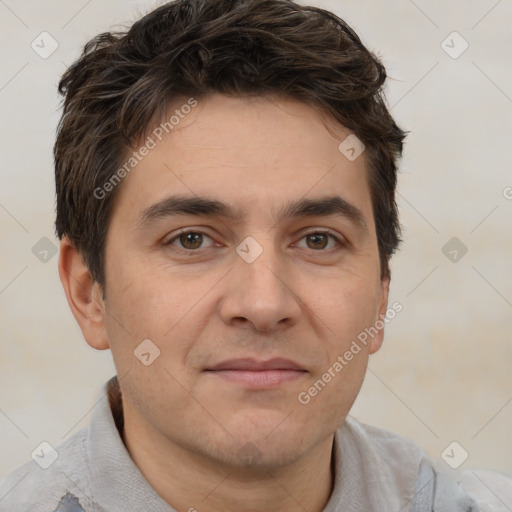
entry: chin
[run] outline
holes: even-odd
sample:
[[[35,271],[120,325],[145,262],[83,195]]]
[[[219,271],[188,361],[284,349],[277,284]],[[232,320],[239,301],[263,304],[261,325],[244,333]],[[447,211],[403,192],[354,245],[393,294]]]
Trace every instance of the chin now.
[[[319,437],[319,433],[313,433],[306,429],[303,421],[299,424],[282,414],[266,413],[259,410],[247,416],[244,421],[240,418],[234,422],[230,422],[228,431],[232,436],[223,436],[224,456],[229,460],[229,464],[240,468],[263,470],[267,471],[291,464],[302,456]]]

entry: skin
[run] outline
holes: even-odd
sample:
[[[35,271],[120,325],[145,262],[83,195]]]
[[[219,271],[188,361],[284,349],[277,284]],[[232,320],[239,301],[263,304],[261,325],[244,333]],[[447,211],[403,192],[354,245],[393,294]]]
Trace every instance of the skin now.
[[[231,98],[215,95],[200,100],[197,107],[139,163],[119,187],[106,242],[105,299],[69,240],[62,239],[59,272],[71,308],[89,345],[99,350],[111,348],[123,395],[125,423],[123,439],[135,463],[161,497],[180,512],[191,509],[212,512],[240,509],[247,511],[296,511],[298,505],[311,512],[322,511],[332,490],[331,453],[334,433],[343,423],[361,387],[369,356],[380,348],[384,336],[382,330],[305,406],[296,399],[319,379],[365,328],[371,326],[386,313],[389,281],[382,278],[364,154],[351,163],[337,148],[350,132],[305,104],[291,99]],[[263,360],[279,357],[295,360],[304,371],[295,379],[270,388],[252,389],[204,370],[221,361],[241,357]],[[238,215],[234,218],[202,215],[166,216],[141,224],[141,213],[172,194],[213,198],[231,204]],[[338,195],[360,211],[366,227],[340,214],[279,219],[275,216],[288,202]],[[150,339],[160,350],[160,356],[146,367],[133,354],[143,339]],[[254,262],[248,264],[235,250],[248,235],[264,250]],[[202,245],[175,237],[183,227],[203,234]],[[247,451],[255,457],[252,466],[239,455]],[[342,242],[320,234],[329,231]]]

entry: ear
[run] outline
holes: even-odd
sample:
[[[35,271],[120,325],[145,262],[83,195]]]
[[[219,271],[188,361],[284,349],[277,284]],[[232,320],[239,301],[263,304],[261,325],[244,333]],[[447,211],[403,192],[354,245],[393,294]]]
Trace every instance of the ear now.
[[[378,318],[375,319],[375,327],[379,332],[371,339],[369,349],[369,353],[372,354],[378,351],[382,345],[384,337],[384,326],[385,324],[384,319],[386,315],[388,302],[390,278],[385,276],[381,281],[381,294],[379,307],[378,312]]]
[[[105,306],[100,285],[93,280],[92,276],[77,250],[67,237],[63,237],[60,245],[59,268],[59,275],[71,310],[82,331],[85,339],[90,346],[99,350],[109,349],[108,335],[105,327]]]

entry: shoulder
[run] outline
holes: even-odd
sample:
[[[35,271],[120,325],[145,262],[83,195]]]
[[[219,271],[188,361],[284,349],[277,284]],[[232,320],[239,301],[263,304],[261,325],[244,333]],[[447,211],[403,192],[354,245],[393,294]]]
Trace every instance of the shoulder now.
[[[396,510],[409,511],[409,504],[415,498],[420,466],[427,456],[416,444],[404,437],[390,431],[361,423],[354,418],[349,416],[335,435],[335,462],[345,486],[350,488],[352,493],[359,492],[358,499],[365,504],[365,509],[374,510]]]
[[[344,426],[365,448],[375,456],[382,460],[385,464],[399,468],[403,468],[407,464],[413,466],[417,469],[422,459],[427,457],[426,453],[415,443],[411,440],[399,434],[385,429],[362,423],[350,416],[346,420]]]
[[[380,428],[361,423],[350,416],[344,426],[347,432],[363,446],[364,453],[369,462],[379,468],[379,480],[385,481],[385,487],[392,485],[407,500],[409,508],[403,509],[412,511],[459,512],[479,512],[476,497],[467,486],[462,485],[457,473],[443,467],[442,462],[433,459],[413,441],[399,434]]]
[[[87,437],[88,431],[85,427],[54,449],[50,445],[42,446],[40,452],[34,452],[34,458],[9,474],[0,481],[0,512],[74,512],[79,512],[81,506],[90,506],[89,500],[84,493],[90,487],[87,446]]]
[[[481,508],[487,512],[510,512],[512,501],[512,476],[503,474],[495,471],[480,469],[467,469],[462,472],[459,479],[462,486]]]
[[[414,492],[412,510],[417,510],[414,505],[431,501],[435,511],[453,510],[462,511],[510,512],[512,500],[512,477],[495,471],[480,469],[467,469],[460,471],[455,471],[445,466],[443,461],[431,458],[418,446],[412,441],[396,433],[380,428],[364,424],[348,416],[344,426],[347,432],[364,447],[365,456],[373,457],[373,462],[384,472],[389,474],[383,478],[389,480],[391,474],[396,476],[392,479],[410,478],[413,474],[416,481]]]

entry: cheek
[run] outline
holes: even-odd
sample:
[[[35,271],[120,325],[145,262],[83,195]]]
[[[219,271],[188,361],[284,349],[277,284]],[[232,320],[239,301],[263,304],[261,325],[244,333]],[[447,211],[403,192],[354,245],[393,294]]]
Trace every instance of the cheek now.
[[[205,276],[201,278],[182,275],[177,275],[175,270],[168,268],[152,267],[146,263],[134,264],[124,261],[122,265],[112,268],[110,278],[108,300],[107,328],[112,350],[118,360],[132,356],[135,349],[145,339],[151,340],[161,351],[160,361],[173,366],[182,365],[187,354],[213,313],[214,306],[207,295],[219,280],[219,276]]]
[[[111,269],[108,298],[110,307],[125,322],[127,327],[137,335],[162,337],[172,326],[175,318],[183,315],[187,307],[188,294],[184,294],[182,287],[177,280],[171,281],[166,273],[151,267],[147,264],[126,260]]]
[[[378,287],[364,279],[350,276],[350,279],[339,279],[332,282],[319,293],[314,294],[308,293],[307,303],[317,318],[321,319],[326,331],[330,346],[334,349],[342,349],[345,344],[355,338],[366,328],[374,323],[378,315],[379,301]]]
[[[345,346],[346,350],[334,351],[329,365],[324,368],[322,373],[313,376],[307,385],[301,389],[297,396],[298,406],[308,422],[315,422],[315,418],[321,417],[324,428],[333,432],[345,419],[358,395],[365,376],[368,359],[368,349],[364,347],[356,350],[357,354],[352,353],[349,347]],[[351,353],[349,361],[345,355],[347,351]]]

